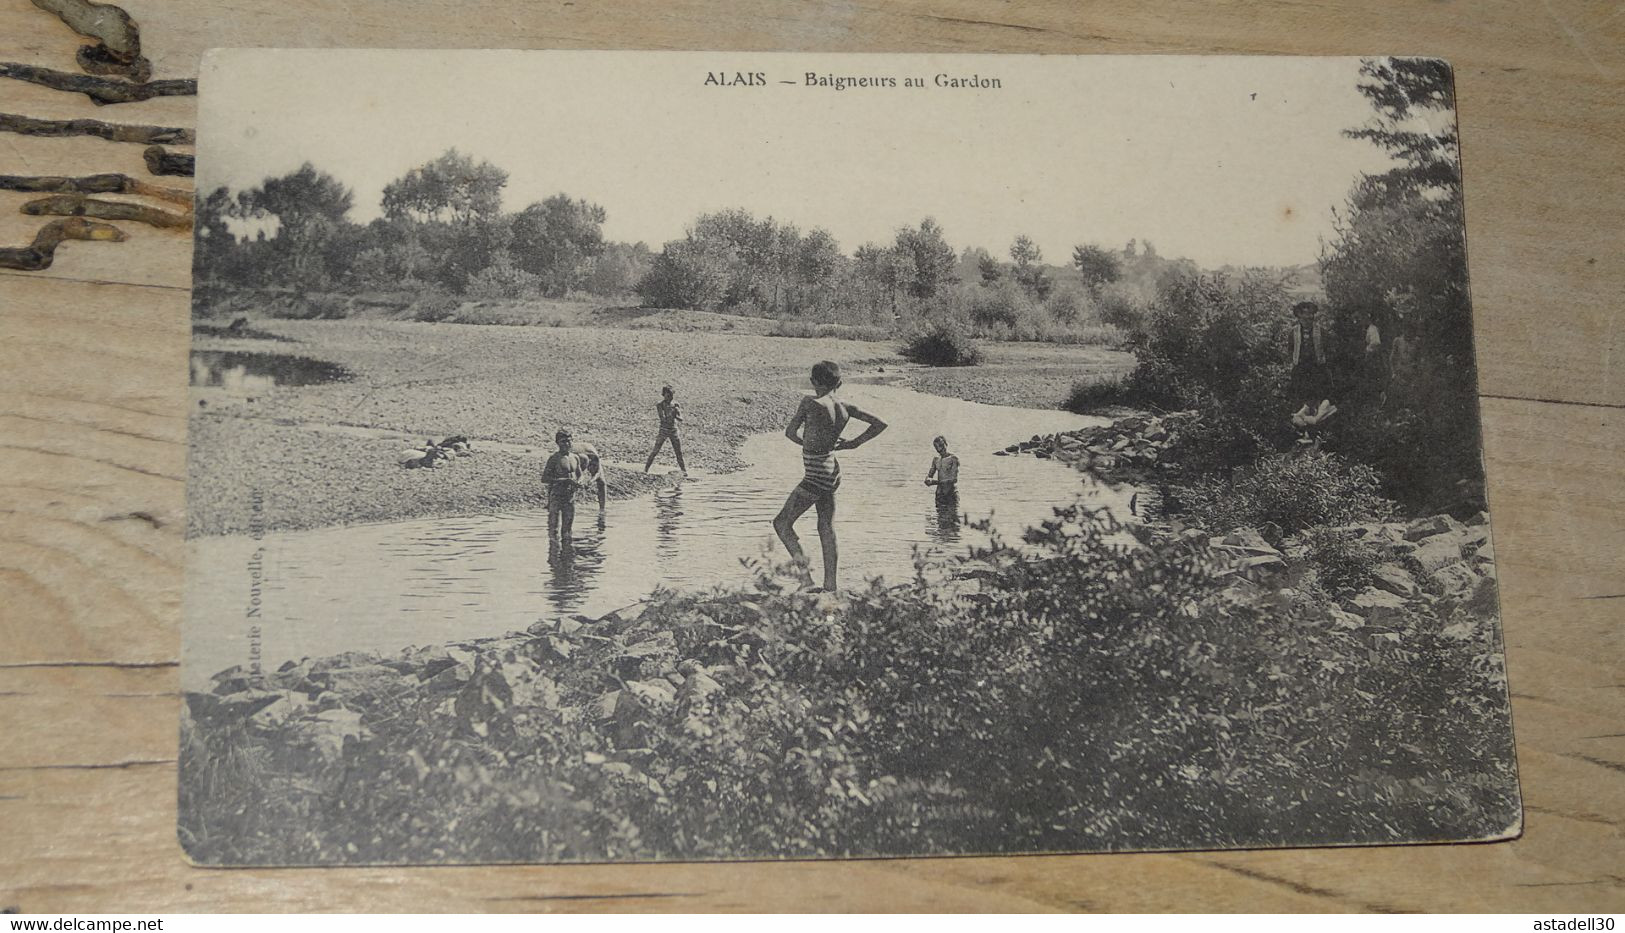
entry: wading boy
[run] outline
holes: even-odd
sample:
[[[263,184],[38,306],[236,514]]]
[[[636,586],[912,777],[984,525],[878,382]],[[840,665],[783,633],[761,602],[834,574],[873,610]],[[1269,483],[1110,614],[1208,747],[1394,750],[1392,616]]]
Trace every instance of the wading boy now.
[[[858,447],[872,439],[887,428],[885,422],[853,405],[841,402],[834,394],[841,384],[839,367],[835,362],[824,361],[812,366],[811,381],[814,395],[803,397],[794,416],[785,430],[786,437],[803,448],[804,477],[792,491],[773,522],[776,533],[809,586],[812,582],[807,559],[793,525],[810,508],[815,507],[824,563],[824,590],[835,593],[837,587],[838,551],[833,521],[836,509],[836,492],[840,483],[840,467],[833,453]],[[840,435],[853,418],[870,426],[855,439],[843,440]]]
[[[957,482],[959,470],[959,462],[957,457],[949,452],[946,437],[938,435],[933,442],[937,455],[933,460],[924,483],[928,486],[935,486],[936,501],[939,507],[957,506]]]
[[[556,435],[557,451],[547,459],[541,479],[548,491],[548,526],[550,539],[569,540],[572,536],[574,512],[574,492],[580,486],[584,470],[581,458],[572,452],[572,434],[566,430],[559,430]]]
[[[667,385],[662,388],[663,399],[656,406],[659,427],[657,439],[646,463],[645,473],[649,472],[663,445],[669,441],[681,472],[686,473],[681,444],[677,432],[677,426],[683,419],[676,401],[673,386]]]

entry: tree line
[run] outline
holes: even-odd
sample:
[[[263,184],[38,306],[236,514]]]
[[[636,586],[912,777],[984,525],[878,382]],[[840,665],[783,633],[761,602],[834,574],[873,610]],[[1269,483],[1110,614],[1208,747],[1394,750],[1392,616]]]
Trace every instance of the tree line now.
[[[1065,337],[1105,320],[1127,326],[1175,272],[1196,270],[1188,260],[1162,260],[1148,242],[1119,251],[1091,244],[1075,246],[1068,265],[1049,265],[1030,236],[1016,236],[1004,262],[977,246],[957,251],[933,217],[899,229],[891,241],[863,243],[848,255],[828,230],[797,225],[737,208],[703,214],[656,252],[643,245],[607,241],[602,233],[607,214],[602,205],[561,193],[512,212],[502,210],[507,171],[453,149],[388,183],[381,194],[382,216],[363,225],[349,219],[355,192],[335,177],[309,164],[245,190],[218,187],[199,199],[196,265],[199,282],[226,286],[283,288],[311,292],[425,290],[477,299],[560,298],[582,293],[609,298],[637,297],[645,306],[904,327],[932,318],[952,318],[989,337],[1038,339]]]
[[[384,186],[381,217],[363,225],[348,219],[355,197],[349,186],[310,164],[237,193],[221,186],[199,200],[196,266],[202,281],[241,286],[277,286],[308,290],[429,287],[478,298],[560,297],[579,291],[615,296],[632,290],[652,260],[643,244],[608,243],[601,234],[606,215],[602,206],[561,193],[511,213],[502,211],[502,191],[509,179],[505,170],[452,149]],[[237,236],[241,229],[255,231],[251,237]]]

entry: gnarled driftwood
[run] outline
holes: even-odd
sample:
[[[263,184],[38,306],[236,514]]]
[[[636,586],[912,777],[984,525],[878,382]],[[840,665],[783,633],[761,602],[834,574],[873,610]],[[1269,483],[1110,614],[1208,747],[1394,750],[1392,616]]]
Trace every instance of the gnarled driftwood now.
[[[161,96],[196,95],[197,84],[195,79],[167,79],[142,83],[135,83],[114,78],[81,75],[12,62],[0,62],[0,77],[22,80],[58,90],[84,93],[97,105],[139,101]]]
[[[40,119],[14,114],[0,113],[0,131],[45,137],[94,136],[110,141],[149,144],[178,144],[189,145],[195,143],[195,132],[190,128],[143,125],[117,124],[91,119],[56,120]]]
[[[50,222],[40,229],[29,247],[0,248],[0,267],[28,271],[39,271],[51,267],[55,250],[62,241],[70,239],[110,241],[124,241],[128,236],[113,225],[72,217]]]
[[[144,150],[144,158],[149,171],[155,175],[180,176],[193,176],[195,161],[192,155],[167,151],[162,146],[154,145]]]
[[[192,208],[192,192],[151,184],[120,173],[104,173],[77,177],[0,175],[0,190],[11,190],[28,192],[78,194],[119,193],[156,198],[185,206],[189,212]]]
[[[93,217],[106,220],[134,221],[166,229],[190,229],[193,219],[188,215],[173,213],[142,205],[88,198],[81,195],[55,195],[26,202],[21,208],[22,213],[32,215],[49,215]]]
[[[139,32],[133,19],[121,7],[87,0],[32,0],[36,6],[56,15],[78,34],[98,40],[99,44],[81,47],[77,57],[80,67],[93,75],[118,74],[139,82],[146,82],[151,77],[151,62],[141,56]]]

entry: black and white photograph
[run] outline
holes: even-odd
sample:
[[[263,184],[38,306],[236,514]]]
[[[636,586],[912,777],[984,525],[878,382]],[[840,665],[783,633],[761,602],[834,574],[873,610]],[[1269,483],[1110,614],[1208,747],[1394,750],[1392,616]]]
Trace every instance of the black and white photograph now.
[[[1437,58],[1372,58],[226,49],[209,52],[199,73],[178,833],[189,859],[210,867],[838,858],[1480,842],[1516,837],[1522,822],[1482,454],[1453,71]]]

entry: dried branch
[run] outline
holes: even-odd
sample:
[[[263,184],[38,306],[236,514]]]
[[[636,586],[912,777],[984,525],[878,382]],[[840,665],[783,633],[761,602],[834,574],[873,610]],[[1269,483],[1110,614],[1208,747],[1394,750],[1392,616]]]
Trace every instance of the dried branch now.
[[[191,229],[193,219],[188,215],[173,213],[142,205],[88,198],[80,195],[55,195],[26,202],[21,208],[22,213],[32,215],[86,216],[102,219],[138,222],[165,229]]]
[[[180,176],[193,176],[195,160],[193,155],[171,152],[158,145],[153,145],[144,150],[144,158],[149,171],[155,175]]]
[[[114,124],[92,119],[56,120],[37,119],[15,114],[0,113],[0,131],[47,137],[96,136],[109,141],[148,144],[178,144],[189,145],[195,143],[195,132],[189,128],[142,125]]]
[[[124,241],[128,236],[116,227],[75,217],[50,222],[40,229],[30,246],[17,248],[0,248],[0,267],[28,271],[38,271],[51,267],[56,247],[64,240]]]
[[[133,19],[121,7],[85,0],[32,0],[36,6],[56,15],[78,34],[98,40],[99,44],[80,48],[77,58],[81,67],[92,75],[119,74],[138,82],[146,82],[151,76],[151,62],[141,56],[139,32]]]
[[[182,205],[190,211],[192,207],[192,192],[151,184],[120,173],[105,173],[81,177],[0,175],[0,190],[11,190],[28,192],[80,194],[117,193],[151,197]]]
[[[195,95],[197,91],[196,79],[167,79],[142,83],[134,83],[113,78],[80,75],[12,62],[0,62],[0,77],[11,78],[30,82],[58,90],[84,93],[97,105],[143,101],[154,97]]]

